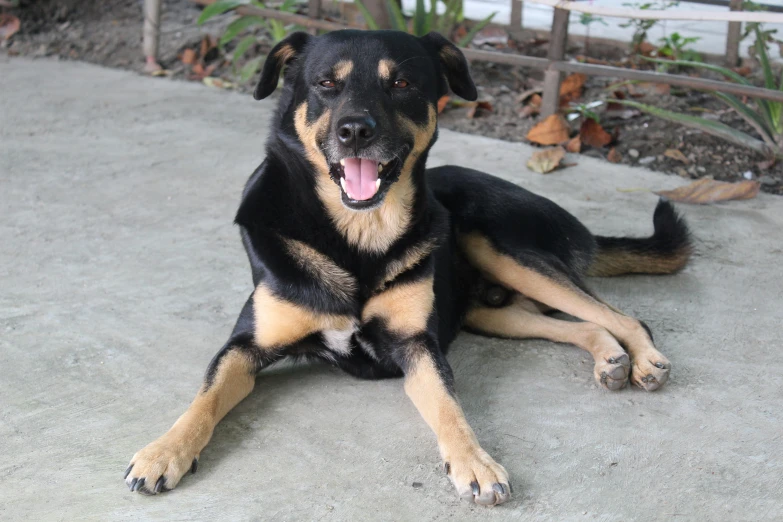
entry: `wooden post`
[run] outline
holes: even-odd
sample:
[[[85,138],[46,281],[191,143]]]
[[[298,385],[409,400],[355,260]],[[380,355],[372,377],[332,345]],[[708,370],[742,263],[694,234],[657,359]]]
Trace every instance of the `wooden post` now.
[[[145,70],[148,72],[153,72],[161,69],[161,66],[157,63],[159,47],[160,24],[161,10],[161,0],[144,0],[143,44],[143,51],[146,61]]]
[[[308,17],[312,19],[320,19],[322,14],[321,12],[322,10],[321,0],[308,0]],[[316,35],[318,31],[317,28],[311,28],[309,32],[314,35]]]
[[[511,0],[510,28],[512,35],[520,33],[522,27],[523,21],[523,0]]]
[[[562,61],[565,55],[567,43],[569,17],[570,11],[555,8],[547,58],[551,62],[557,62]],[[561,76],[560,72],[549,67],[545,70],[543,90],[544,94],[541,109],[541,116],[546,117],[557,113],[559,109]]]
[[[741,38],[742,24],[741,22],[729,22],[728,26],[726,54],[726,65],[730,67],[736,67],[739,63],[739,47]],[[731,0],[730,5],[730,11],[741,11],[742,9],[743,0]]]
[[[391,29],[391,22],[389,12],[386,5],[387,0],[365,0],[364,4],[370,14],[377,24],[380,29]],[[395,1],[397,0],[390,0]]]

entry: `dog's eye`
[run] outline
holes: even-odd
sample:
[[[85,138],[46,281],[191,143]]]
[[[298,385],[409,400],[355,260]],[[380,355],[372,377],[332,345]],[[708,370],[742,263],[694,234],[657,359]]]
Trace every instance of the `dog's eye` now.
[[[396,80],[393,85],[395,89],[396,88],[403,89],[408,87],[409,86],[409,82],[403,79],[399,79],[401,80]]]
[[[336,85],[335,81],[329,80],[325,80],[320,82],[320,84],[322,87],[330,89],[335,87]]]

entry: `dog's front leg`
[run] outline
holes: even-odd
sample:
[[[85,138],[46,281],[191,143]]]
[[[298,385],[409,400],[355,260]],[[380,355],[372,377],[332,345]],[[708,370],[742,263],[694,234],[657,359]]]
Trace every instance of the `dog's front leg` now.
[[[415,350],[409,357],[405,375],[405,391],[429,426],[435,432],[446,472],[462,498],[484,505],[493,505],[505,502],[510,498],[511,488],[508,475],[505,469],[493,460],[479,444],[475,435],[468,423],[454,393],[451,370],[442,354],[435,350]]]

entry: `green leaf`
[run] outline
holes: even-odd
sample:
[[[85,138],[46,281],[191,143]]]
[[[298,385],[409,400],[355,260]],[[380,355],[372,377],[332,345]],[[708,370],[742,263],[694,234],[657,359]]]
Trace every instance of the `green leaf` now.
[[[428,13],[427,13],[425,5],[424,0],[416,0],[416,7],[414,12],[413,21],[413,31],[414,35],[418,37],[426,35],[426,22]]]
[[[355,5],[356,5],[363,17],[367,25],[370,30],[378,30],[379,26],[366,7],[360,0],[354,0]]]
[[[706,69],[723,75],[737,82],[745,85],[752,86],[750,82],[742,76],[727,68],[701,62],[682,60],[665,60],[647,57],[642,57],[644,60],[667,65],[673,65],[685,67],[692,67]]]
[[[427,32],[432,31],[435,27],[436,23],[437,11],[438,0],[430,0],[430,10],[428,14],[427,21],[426,26],[427,24]]]
[[[242,39],[237,45],[234,51],[232,58],[232,63],[237,63],[241,57],[251,46],[255,44],[257,40],[255,36],[249,35]]]
[[[486,18],[477,23],[463,38],[458,41],[458,46],[465,47],[471,42],[478,32],[488,25],[497,13],[498,12],[494,12]]]
[[[761,33],[757,27],[756,29],[756,41],[755,43],[758,56],[761,63],[764,75],[766,88],[771,89],[776,89],[779,88],[775,85],[775,81],[772,70],[767,53],[766,46],[763,41]]]
[[[259,56],[249,61],[241,68],[240,73],[240,78],[243,83],[248,81],[255,75],[264,59],[264,56]]]
[[[633,101],[616,99],[612,102],[636,108],[644,112],[662,119],[700,130],[706,133],[726,140],[768,156],[773,154],[777,157],[783,158],[783,150],[777,148],[773,149],[764,142],[720,122],[709,120],[695,116],[682,114]]]
[[[405,32],[407,32],[407,28],[405,20],[399,4],[394,0],[387,0],[386,5],[390,16],[393,29]]]
[[[219,0],[216,2],[206,6],[197,20],[197,24],[200,25],[213,17],[226,12],[247,3],[246,1],[240,0]]]
[[[295,12],[296,8],[297,0],[285,0],[284,2],[279,8],[280,11],[289,12]]]
[[[229,24],[219,41],[219,45],[222,46],[231,41],[247,28],[256,25],[263,25],[265,21],[261,17],[255,16],[243,16]]]
[[[770,129],[766,120],[761,116],[755,112],[737,97],[727,93],[715,92],[714,95],[732,108],[756,130],[765,142],[774,147],[774,130]]]

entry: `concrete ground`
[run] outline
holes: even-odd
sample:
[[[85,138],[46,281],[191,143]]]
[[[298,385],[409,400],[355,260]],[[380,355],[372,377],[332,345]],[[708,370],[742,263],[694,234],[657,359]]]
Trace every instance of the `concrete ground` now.
[[[781,312],[783,308],[783,199],[762,194],[756,200],[704,207],[681,206],[696,235],[699,254],[682,274],[670,277],[625,277],[592,282],[610,303],[647,320],[674,369],[666,388],[653,394],[634,389],[605,393],[593,381],[591,356],[572,347],[541,341],[509,341],[461,335],[450,355],[462,404],[484,447],[509,470],[517,493],[511,503],[491,510],[460,502],[442,471],[433,436],[405,396],[400,381],[362,382],[322,366],[277,368],[262,375],[253,394],[224,419],[201,458],[199,471],[170,493],[151,498],[128,492],[121,477],[131,455],[166,430],[189,403],[214,352],[223,344],[252,285],[233,217],[244,181],[261,159],[273,102],[81,64],[1,58],[0,67],[0,473],[0,520],[555,520],[644,521],[657,520],[783,520],[783,380]],[[648,234],[656,196],[630,188],[671,189],[681,179],[577,156],[578,165],[545,177],[524,169],[531,147],[443,131],[430,163],[452,162],[488,170],[555,199],[600,233]]]

